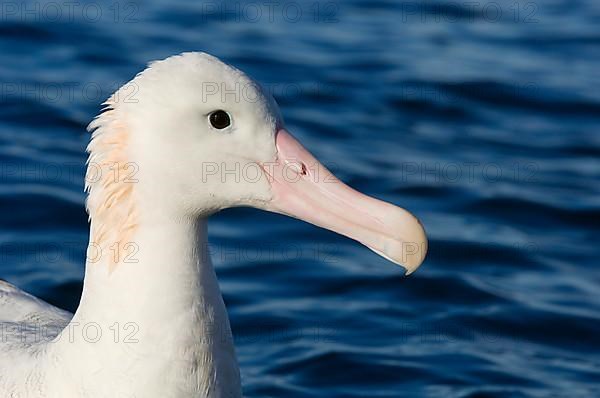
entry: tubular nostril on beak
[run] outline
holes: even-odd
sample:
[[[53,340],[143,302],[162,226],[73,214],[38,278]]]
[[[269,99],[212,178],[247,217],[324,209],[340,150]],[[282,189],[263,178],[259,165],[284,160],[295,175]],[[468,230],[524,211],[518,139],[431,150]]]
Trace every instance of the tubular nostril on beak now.
[[[309,173],[308,172],[306,165],[303,163],[301,163],[301,166],[300,175],[305,176]]]
[[[289,161],[291,162],[286,162],[285,169],[284,173],[287,174],[287,170],[291,170],[294,174],[295,175],[299,175],[304,177],[310,175],[310,172],[308,168],[304,162],[298,161]]]

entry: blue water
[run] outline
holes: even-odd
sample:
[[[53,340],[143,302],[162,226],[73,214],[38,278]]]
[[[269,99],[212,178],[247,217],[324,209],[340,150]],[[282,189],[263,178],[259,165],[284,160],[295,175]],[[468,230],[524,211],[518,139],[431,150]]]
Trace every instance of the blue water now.
[[[430,236],[430,253],[423,267],[406,279],[398,268],[356,243],[298,221],[249,209],[229,210],[212,218],[210,228],[214,257],[234,331],[246,397],[600,397],[600,246],[600,2],[593,0],[462,2],[407,2],[376,0],[275,2],[272,11],[262,2],[191,2],[163,0],[139,3],[77,3],[68,7],[59,2],[3,3],[0,12],[0,277],[65,308],[75,310],[79,298],[88,233],[83,194],[84,149],[89,137],[84,129],[111,91],[130,79],[149,61],[187,50],[206,50],[247,71],[275,94],[291,131],[341,178],[361,191],[406,207],[421,218]]]

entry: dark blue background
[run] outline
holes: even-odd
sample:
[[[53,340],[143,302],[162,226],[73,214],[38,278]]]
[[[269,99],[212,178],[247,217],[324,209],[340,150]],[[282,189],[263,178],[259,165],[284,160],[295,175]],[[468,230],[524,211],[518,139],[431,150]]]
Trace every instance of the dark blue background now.
[[[381,0],[275,2],[271,11],[265,2],[160,1],[129,3],[3,2],[0,11],[0,277],[67,309],[75,309],[80,291],[88,229],[83,195],[84,149],[89,137],[84,127],[99,110],[101,102],[151,60],[188,50],[205,50],[247,71],[275,94],[290,129],[346,182],[365,192],[403,206],[420,216],[430,236],[430,254],[423,267],[406,279],[400,269],[356,243],[301,222],[249,209],[230,210],[211,219],[210,229],[214,258],[232,321],[247,397],[600,397],[600,285],[598,237],[600,214],[600,7],[599,1],[406,2]]]

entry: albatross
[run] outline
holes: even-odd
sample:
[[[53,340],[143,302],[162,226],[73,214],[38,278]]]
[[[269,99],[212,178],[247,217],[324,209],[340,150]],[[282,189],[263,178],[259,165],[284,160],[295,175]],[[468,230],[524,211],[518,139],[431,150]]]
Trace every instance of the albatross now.
[[[0,282],[0,396],[8,398],[237,398],[242,396],[241,379],[226,309],[208,252],[207,218],[225,208],[248,206],[294,217],[352,238],[411,273],[423,262],[428,247],[422,224],[409,212],[397,206],[360,194],[333,176],[287,131],[277,104],[269,94],[243,72],[206,53],[190,52],[154,62],[113,94],[87,129],[91,132],[86,182],[90,234],[81,301],[74,314],[61,310],[5,282]]]

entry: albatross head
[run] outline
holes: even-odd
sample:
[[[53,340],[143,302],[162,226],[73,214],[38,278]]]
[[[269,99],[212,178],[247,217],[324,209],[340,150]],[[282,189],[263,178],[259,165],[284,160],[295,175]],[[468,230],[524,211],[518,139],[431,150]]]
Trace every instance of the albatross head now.
[[[420,265],[426,254],[427,242],[423,227],[415,217],[404,209],[359,193],[338,180],[303,147],[286,129],[275,101],[244,73],[205,53],[186,53],[154,63],[115,93],[107,103],[108,107],[90,126],[94,133],[90,148],[90,162],[106,169],[110,163],[120,172],[117,184],[101,180],[89,184],[88,208],[92,217],[92,227],[100,235],[107,220],[94,221],[94,217],[116,201],[126,201],[136,193],[153,199],[153,209],[178,217],[205,217],[223,208],[239,206],[250,206],[295,217],[355,239],[384,257],[412,272]],[[109,213],[126,230],[136,229],[137,209],[121,204],[122,211]],[[115,174],[105,171],[112,179]]]

